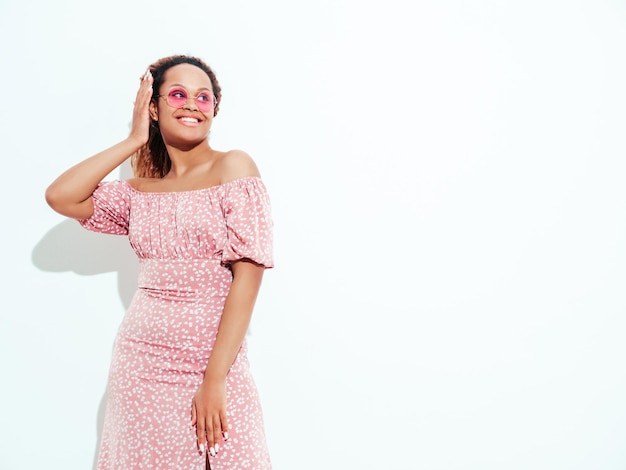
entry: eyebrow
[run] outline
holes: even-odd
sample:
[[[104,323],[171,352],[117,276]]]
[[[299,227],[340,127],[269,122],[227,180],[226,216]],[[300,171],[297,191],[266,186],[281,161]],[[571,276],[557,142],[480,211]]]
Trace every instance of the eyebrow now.
[[[181,84],[176,83],[169,85],[170,89],[172,87],[181,87],[185,89],[187,89],[187,87]],[[205,90],[210,92],[213,93],[211,89],[206,87],[200,87],[202,88],[198,88],[197,91]]]

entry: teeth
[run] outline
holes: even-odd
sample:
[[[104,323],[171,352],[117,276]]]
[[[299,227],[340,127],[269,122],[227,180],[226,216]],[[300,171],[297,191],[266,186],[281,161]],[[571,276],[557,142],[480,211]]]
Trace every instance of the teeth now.
[[[188,117],[180,117],[182,118],[178,118],[182,121],[195,123],[199,122],[199,120],[194,118]]]

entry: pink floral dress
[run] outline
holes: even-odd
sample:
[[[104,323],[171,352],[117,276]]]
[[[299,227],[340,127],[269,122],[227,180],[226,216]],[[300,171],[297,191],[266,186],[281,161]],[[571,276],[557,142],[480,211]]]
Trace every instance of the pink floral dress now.
[[[139,192],[124,181],[103,182],[93,193],[94,212],[91,218],[79,221],[83,227],[96,232],[127,235],[140,263],[138,289],[124,317],[117,336],[110,369],[105,418],[97,468],[101,470],[157,469],[195,470],[210,468],[214,470],[267,470],[271,468],[265,437],[262,412],[256,387],[251,375],[244,342],[227,376],[227,411],[230,429],[229,437],[216,457],[200,455],[194,429],[190,428],[192,398],[200,384],[214,343],[224,305],[232,280],[231,261],[247,258],[270,269],[273,265],[272,252],[272,223],[269,198],[262,180],[257,177],[246,177],[206,189],[177,192]]]

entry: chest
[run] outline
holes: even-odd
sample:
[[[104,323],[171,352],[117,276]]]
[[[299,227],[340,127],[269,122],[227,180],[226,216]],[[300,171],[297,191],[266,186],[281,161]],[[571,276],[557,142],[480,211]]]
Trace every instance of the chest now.
[[[138,194],[131,199],[129,223],[129,240],[137,255],[144,258],[204,258],[218,255],[227,237],[226,226],[223,209],[219,199],[210,197],[200,192],[191,191],[187,193],[166,193],[146,195]]]

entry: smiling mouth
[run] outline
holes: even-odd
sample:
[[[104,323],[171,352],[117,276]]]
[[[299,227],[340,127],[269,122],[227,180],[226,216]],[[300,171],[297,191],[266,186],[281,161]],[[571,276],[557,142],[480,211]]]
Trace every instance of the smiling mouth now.
[[[181,117],[177,119],[182,122],[191,123],[198,123],[200,122],[199,119],[191,117]]]

